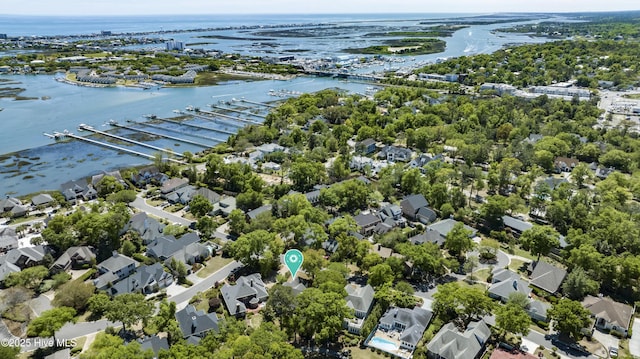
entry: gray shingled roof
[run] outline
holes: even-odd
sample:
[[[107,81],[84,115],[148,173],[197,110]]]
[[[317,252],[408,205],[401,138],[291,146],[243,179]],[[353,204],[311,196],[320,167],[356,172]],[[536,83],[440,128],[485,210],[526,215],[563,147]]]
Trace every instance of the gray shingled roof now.
[[[221,293],[226,306],[231,315],[240,314],[246,312],[246,307],[243,301],[245,301],[249,298],[254,297],[258,299],[258,301],[263,301],[267,299],[268,295],[265,285],[261,278],[260,274],[256,273],[246,276],[242,276],[237,279],[235,285],[225,284],[221,289]]]
[[[188,233],[177,239],[173,236],[163,236],[158,238],[148,246],[146,252],[149,256],[163,260],[167,259],[174,255],[174,254],[192,243],[198,243],[200,240],[199,236],[195,233]]]
[[[521,293],[528,297],[531,292],[531,288],[529,288],[528,283],[518,278],[514,278],[492,284],[488,290],[489,294],[498,299],[505,301],[508,299],[511,293]]]
[[[175,315],[177,321],[183,334],[183,338],[187,338],[193,336],[198,336],[203,337],[208,332],[212,330],[217,332],[219,329],[219,324],[218,319],[215,313],[208,313],[208,314],[201,310],[197,310],[193,305],[188,305],[182,310],[178,311]]]
[[[601,318],[613,325],[628,330],[631,319],[634,313],[634,308],[628,305],[614,301],[610,298],[606,297],[598,297],[588,296],[583,301],[583,306],[587,309],[597,318]]]
[[[400,339],[415,346],[422,337],[422,335],[429,324],[433,314],[429,311],[425,309],[417,307],[413,308],[414,309],[390,307],[378,322],[383,323],[393,328],[395,323],[401,323],[405,328],[400,335]]]
[[[149,243],[158,237],[162,236],[165,225],[161,223],[155,219],[150,217],[145,212],[141,212],[132,216],[127,225],[125,230],[133,230],[137,232],[141,237],[145,243]]]
[[[552,294],[557,292],[567,274],[566,270],[554,266],[544,261],[538,261],[531,264],[534,268],[530,277],[531,281],[531,285],[538,287]]]
[[[112,295],[118,295],[128,293],[133,293],[142,291],[144,287],[156,282],[159,284],[162,280],[162,278],[168,275],[164,270],[163,266],[159,263],[155,263],[152,265],[144,265],[137,268],[135,272],[122,280],[114,284],[109,290]]]
[[[408,216],[412,218],[415,216],[419,208],[428,206],[428,202],[422,194],[413,194],[406,197],[401,201],[400,206],[405,216]]]
[[[446,237],[448,234],[454,227],[458,222],[458,221],[449,218],[430,224],[427,228],[438,232],[441,236]],[[477,231],[473,228],[467,225],[463,225],[465,229],[471,232],[471,236],[475,236]]]
[[[130,265],[133,263],[136,267],[138,264],[138,262],[131,258],[121,254],[117,253],[100,263],[98,267],[104,271],[113,273]]]
[[[470,322],[464,332],[460,332],[453,323],[446,323],[441,329],[427,345],[428,351],[434,355],[438,355],[441,359],[474,359],[480,352],[484,346],[484,344],[491,334],[490,330],[484,321]]]
[[[169,350],[169,346],[168,341],[166,337],[161,338],[156,335],[142,339],[137,340],[140,344],[140,348],[144,351],[151,349],[156,357],[157,357],[160,350]]]
[[[523,232],[533,227],[533,224],[510,216],[505,216],[502,217],[502,218],[504,226],[507,227],[514,229],[520,232]]]

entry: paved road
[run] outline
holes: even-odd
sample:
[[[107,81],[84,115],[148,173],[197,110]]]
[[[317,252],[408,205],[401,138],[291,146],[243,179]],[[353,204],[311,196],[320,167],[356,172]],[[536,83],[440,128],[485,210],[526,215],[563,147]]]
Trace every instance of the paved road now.
[[[558,348],[557,352],[561,358],[566,359],[598,359],[598,357],[592,354],[587,354],[571,348],[563,344],[556,341],[552,341],[551,336],[546,336],[538,332],[532,330],[525,338],[539,346],[541,345],[550,350],[554,347]]]
[[[629,350],[631,355],[636,356],[640,356],[640,319],[636,318],[634,318],[632,329],[632,336],[629,340]]]
[[[177,310],[182,309],[188,305],[189,300],[199,292],[206,291],[215,285],[215,283],[221,281],[226,278],[233,269],[241,266],[240,262],[234,261],[227,265],[201,281],[193,285],[181,293],[168,297],[168,300],[176,303]]]
[[[184,218],[165,211],[156,207],[148,205],[143,198],[138,197],[129,205],[132,207],[148,213],[154,216],[166,219],[173,223],[188,226],[195,221],[192,221]]]

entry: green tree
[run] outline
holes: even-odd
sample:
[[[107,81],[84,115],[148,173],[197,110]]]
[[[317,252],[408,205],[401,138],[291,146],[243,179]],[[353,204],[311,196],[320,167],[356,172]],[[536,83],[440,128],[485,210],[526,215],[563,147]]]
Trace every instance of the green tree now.
[[[19,272],[10,273],[4,281],[5,286],[9,287],[16,286],[22,286],[29,289],[36,289],[49,274],[49,270],[43,266],[37,266],[33,267],[27,268]]]
[[[88,308],[95,316],[101,317],[107,310],[111,302],[111,298],[105,293],[100,292],[94,294],[89,298],[87,302]]]
[[[370,269],[369,273],[368,283],[375,287],[381,286],[385,284],[390,284],[395,280],[395,275],[389,265],[382,263],[384,264],[379,264],[375,266]]]
[[[451,231],[447,235],[445,241],[444,246],[449,252],[453,256],[459,259],[463,258],[465,253],[473,248],[474,244],[471,238],[472,232],[466,229],[463,223],[459,222],[454,225]]]
[[[228,219],[229,219],[228,223],[229,223],[230,234],[237,236],[240,236],[246,229],[248,225],[246,221],[246,217],[242,210],[238,209],[233,209],[229,215]]]
[[[312,279],[315,278],[316,274],[323,268],[327,265],[327,260],[324,258],[325,254],[324,250],[321,249],[317,250],[312,249],[308,249],[303,252],[304,260],[302,265],[302,269],[309,274]]]
[[[191,213],[198,219],[208,214],[213,210],[213,206],[207,198],[201,195],[195,195],[191,200],[189,204]]]
[[[599,289],[599,283],[591,278],[582,267],[575,267],[567,276],[563,283],[562,288],[564,294],[569,298],[575,300],[581,300],[588,294],[596,294]]]
[[[554,327],[560,332],[570,336],[577,341],[581,336],[581,329],[590,327],[590,311],[583,307],[581,303],[570,299],[562,298],[548,310],[547,314],[549,319],[554,321]]]
[[[65,284],[57,290],[53,302],[54,305],[61,307],[70,307],[80,312],[86,308],[89,298],[91,298],[96,288],[91,283],[87,283],[76,281],[72,281]]]
[[[96,188],[98,192],[98,196],[102,198],[106,198],[110,194],[118,192],[124,190],[124,185],[119,182],[114,176],[104,175],[96,185]]]
[[[289,177],[293,183],[296,190],[303,192],[310,190],[315,185],[321,183],[325,180],[326,176],[325,168],[322,163],[308,161],[303,159],[299,159],[292,163],[289,175]]]
[[[524,231],[521,236],[520,239],[524,246],[530,250],[532,254],[537,255],[539,260],[541,255],[547,255],[551,249],[559,246],[559,234],[556,230],[549,226],[544,226],[534,225],[533,227]]]
[[[516,303],[509,303],[499,307],[496,311],[496,325],[503,330],[514,334],[527,335],[531,324],[531,319],[524,309]]]
[[[433,296],[434,300],[433,309],[442,320],[448,321],[457,317],[460,317],[467,322],[473,318],[490,313],[494,306],[492,300],[486,295],[485,291],[472,287],[463,287],[457,282],[452,282],[437,286],[438,290]]]
[[[272,321],[278,320],[280,326],[290,334],[295,330],[295,325],[294,316],[297,305],[296,298],[291,287],[279,284],[275,284],[269,291],[269,295],[265,307],[265,319]]]
[[[258,269],[265,275],[271,270],[277,267],[279,263],[279,255],[284,251],[284,243],[276,235],[265,230],[257,230],[240,236],[235,242],[230,243],[230,252],[234,258],[251,268]]]
[[[352,310],[347,306],[343,295],[333,292],[323,292],[319,289],[315,288],[306,288],[297,298],[298,306],[296,310],[296,325],[301,336],[308,339],[314,338],[319,342],[325,342],[335,337],[342,329],[343,322],[345,318],[351,318],[353,314]]]
[[[123,338],[104,333],[99,333],[87,352],[81,354],[80,359],[117,359],[121,358],[134,359],[150,359],[154,357],[152,350],[142,351],[139,342],[133,341],[125,346]]]
[[[20,354],[20,347],[16,346],[0,346],[0,356],[1,358],[12,359],[16,359],[18,358],[18,354]]]
[[[73,308],[65,307],[60,307],[44,311],[41,315],[30,322],[27,331],[28,336],[51,337],[55,337],[55,332],[59,330],[65,323],[74,321],[76,312]]]
[[[147,302],[144,295],[137,293],[125,293],[115,297],[109,303],[104,314],[108,320],[116,322],[122,322],[125,333],[127,329],[141,320],[145,320],[151,316],[153,312],[153,305],[151,302]]]

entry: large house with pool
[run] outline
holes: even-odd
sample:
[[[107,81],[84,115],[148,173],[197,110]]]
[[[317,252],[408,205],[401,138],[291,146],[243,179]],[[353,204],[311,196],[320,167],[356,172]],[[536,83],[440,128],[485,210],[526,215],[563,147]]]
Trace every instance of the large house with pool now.
[[[433,315],[431,311],[418,307],[412,309],[404,308],[390,307],[384,315],[382,316],[376,329],[369,337],[367,344],[370,347],[378,349],[397,357],[404,358],[411,358],[412,354],[431,320]]]

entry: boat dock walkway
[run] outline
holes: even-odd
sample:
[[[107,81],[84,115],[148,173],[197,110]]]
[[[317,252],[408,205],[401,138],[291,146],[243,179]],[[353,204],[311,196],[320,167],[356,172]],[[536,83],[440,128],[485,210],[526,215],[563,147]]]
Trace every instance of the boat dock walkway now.
[[[175,120],[163,118],[156,118],[153,120],[158,120],[166,122],[173,123],[194,128],[216,132],[228,135],[234,135],[237,133],[229,131],[218,129],[210,128],[203,126],[192,124],[190,124]],[[193,115],[194,117],[201,118],[206,120],[210,120],[212,119],[205,117],[207,116],[201,116]],[[223,142],[225,141],[220,141]]]
[[[130,123],[162,130],[186,135],[207,140],[212,141],[217,143],[224,142],[223,140],[216,138],[195,133],[189,133],[181,131],[176,129],[168,128],[149,123],[150,122],[138,122],[131,120],[126,120],[126,122]],[[202,127],[195,125],[191,125],[195,128],[208,130],[210,129]],[[179,123],[179,125],[192,126],[189,124],[183,123]],[[156,117],[155,120],[159,120]]]
[[[122,128],[146,134],[165,138],[185,143],[193,145],[200,147],[207,148],[212,147],[209,145],[190,140],[178,137],[162,134],[155,132],[145,130],[136,128],[129,126],[120,124],[113,120],[109,122],[110,125],[115,127]]]
[[[97,130],[91,126],[84,124],[80,124],[78,128],[80,130],[84,130],[105,136],[120,140],[126,142],[132,143],[140,146],[152,149],[173,155],[181,158],[185,156],[172,150],[166,149],[159,147],[147,144],[137,141],[124,137],[108,133],[103,131]]]
[[[277,106],[265,103],[253,101],[247,100],[243,98],[239,99],[235,99],[233,100],[238,101],[256,105],[271,108],[276,108]]]
[[[261,123],[256,121],[245,119],[216,112],[209,111],[199,110],[198,113],[203,113],[209,116],[214,117],[220,117],[229,119],[247,124],[251,124],[260,125]]]
[[[262,118],[266,118],[266,115],[262,115],[243,110],[242,110],[231,108],[224,107],[212,104],[210,106],[213,108],[223,111],[229,111],[255,117]],[[220,113],[215,113],[218,114]]]

